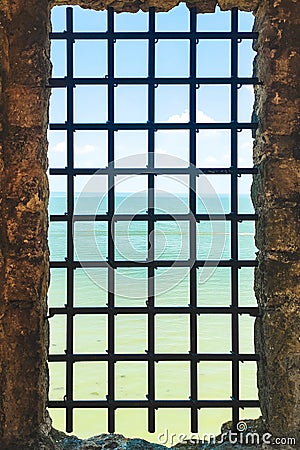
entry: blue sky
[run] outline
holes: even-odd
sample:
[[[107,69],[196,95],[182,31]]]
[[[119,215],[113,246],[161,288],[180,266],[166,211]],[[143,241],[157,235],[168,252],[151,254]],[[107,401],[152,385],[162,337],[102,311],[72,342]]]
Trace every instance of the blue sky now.
[[[230,130],[201,130],[197,135],[197,167],[230,167]],[[197,77],[230,77],[230,41],[222,40],[214,41],[200,40],[197,49]],[[99,40],[89,41],[76,40],[74,48],[74,77],[104,77],[107,72],[107,42]],[[189,44],[187,40],[168,41],[160,40],[156,45],[156,77],[187,77],[189,68]],[[107,119],[107,86],[77,86],[74,90],[75,122],[105,123]],[[156,122],[189,122],[188,104],[189,94],[188,86],[160,85],[156,90]],[[204,85],[197,92],[197,122],[230,122],[230,86],[218,86]],[[107,131],[75,131],[74,162],[75,167],[105,167],[107,163]],[[115,77],[147,77],[147,40],[120,41],[115,43]],[[155,133],[156,166],[161,167],[176,165],[188,166],[189,137],[188,130],[161,131]],[[147,122],[147,86],[120,86],[115,89],[115,122]],[[147,165],[147,131],[117,131],[115,141],[116,166],[125,167],[135,164],[139,168]],[[183,3],[168,13],[157,13],[156,18],[156,30],[161,31],[187,31],[189,24],[188,10]],[[106,12],[97,12],[74,7],[74,31],[106,31]],[[66,167],[66,133],[62,131],[49,131],[49,167]],[[198,31],[230,31],[230,13],[218,11],[214,14],[197,15],[197,27]],[[115,15],[115,31],[147,31],[149,14],[140,12],[136,14],[124,13]],[[52,89],[50,108],[50,122],[60,123],[66,121],[66,89]],[[52,41],[51,56],[53,64],[53,77],[64,77],[66,73],[66,42]],[[245,130],[238,134],[238,159],[240,167],[252,167],[252,139],[250,130]],[[253,90],[251,86],[243,86],[239,91],[239,105],[238,118],[240,122],[250,121],[253,101]],[[253,54],[250,40],[243,40],[239,45],[239,76],[251,77]],[[52,9],[52,21],[53,31],[65,31],[65,6]],[[239,13],[239,31],[248,31],[252,30],[253,16],[249,13]],[[50,176],[50,191],[66,191],[66,181],[64,176]],[[144,183],[136,179],[126,179],[123,190],[129,192],[144,188]],[[212,178],[217,193],[228,193],[227,181],[219,175]],[[175,180],[167,180],[162,189],[181,192],[186,190]],[[249,192],[251,176],[243,176],[239,182],[240,194]],[[87,178],[76,179],[76,191],[83,189]]]

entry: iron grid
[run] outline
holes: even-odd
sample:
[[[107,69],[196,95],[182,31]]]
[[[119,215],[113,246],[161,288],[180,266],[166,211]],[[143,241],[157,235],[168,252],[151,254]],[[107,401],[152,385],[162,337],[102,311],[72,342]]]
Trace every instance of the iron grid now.
[[[231,13],[231,32],[198,32],[196,11],[190,10],[190,30],[186,32],[160,32],[155,30],[155,8],[149,9],[149,27],[147,32],[115,32],[114,27],[114,12],[112,8],[107,9],[107,32],[74,32],[73,27],[73,8],[66,8],[66,31],[50,33],[51,40],[65,40],[67,48],[67,76],[63,78],[51,78],[49,84],[51,88],[65,88],[67,92],[67,122],[50,124],[50,130],[65,130],[67,134],[67,168],[50,168],[50,175],[67,175],[67,212],[63,215],[51,215],[50,220],[54,222],[65,222],[67,227],[67,258],[63,261],[51,261],[50,268],[64,268],[67,273],[67,304],[63,307],[50,308],[48,316],[63,315],[66,319],[67,341],[65,354],[49,354],[49,362],[64,362],[66,366],[66,391],[64,399],[60,401],[49,400],[48,406],[52,408],[64,408],[66,412],[66,431],[73,431],[73,408],[104,408],[108,410],[108,432],[115,432],[115,411],[120,408],[148,408],[148,432],[155,432],[155,411],[159,408],[189,408],[192,432],[198,432],[198,413],[201,408],[228,408],[232,410],[232,418],[234,426],[238,423],[240,408],[260,406],[257,400],[241,400],[239,395],[240,383],[239,366],[245,361],[258,361],[258,354],[241,354],[239,350],[239,314],[258,316],[258,307],[239,307],[238,270],[242,267],[256,267],[256,260],[240,260],[238,253],[238,222],[256,220],[255,214],[241,214],[238,210],[238,177],[243,174],[253,174],[257,172],[256,168],[239,168],[237,158],[238,142],[237,137],[240,130],[248,129],[255,130],[257,125],[249,122],[238,123],[238,90],[241,86],[258,84],[257,78],[238,78],[238,46],[241,39],[257,39],[257,32],[238,32],[238,11],[234,8]],[[190,258],[186,260],[155,260],[154,245],[149,245],[148,258],[144,261],[118,261],[115,256],[114,229],[116,221],[147,221],[148,240],[155,229],[155,222],[185,220],[189,222],[189,238]],[[231,180],[231,212],[225,215],[197,214],[195,190],[196,177],[200,174],[228,174]],[[155,305],[154,271],[157,267],[189,267],[190,298],[188,307],[159,307]],[[225,220],[231,224],[231,259],[216,261],[197,260],[196,249],[196,223],[201,221]],[[106,261],[78,261],[74,259],[73,222],[91,220],[108,223],[108,257]],[[156,214],[154,192],[155,176],[159,174],[185,174],[189,176],[189,214]],[[206,265],[231,268],[231,305],[227,307],[200,307],[197,301],[197,269]],[[97,174],[108,176],[108,213],[94,216],[74,214],[74,176]],[[190,351],[186,353],[156,353],[155,348],[155,315],[160,314],[176,314],[189,314],[190,320]],[[161,361],[186,361],[190,363],[190,397],[185,400],[157,400],[155,393],[155,364]],[[231,166],[227,168],[196,168],[196,133],[202,129],[231,130]],[[74,316],[80,314],[97,314],[106,315],[108,319],[108,348],[105,354],[74,354]],[[155,78],[155,44],[160,39],[188,39],[190,59],[189,78]],[[106,307],[74,307],[74,270],[81,268],[105,267],[108,271],[108,302]],[[197,46],[199,39],[228,39],[231,44],[231,76],[227,78],[200,78],[196,76]],[[108,365],[108,390],[106,401],[74,400],[74,364],[80,361],[105,361]],[[155,134],[156,130],[174,130],[189,129],[189,168],[156,168],[154,162],[154,150]],[[229,400],[198,400],[197,368],[200,361],[231,361],[232,394]],[[232,349],[230,353],[199,353],[197,346],[197,317],[201,314],[222,314],[231,316],[231,333]],[[200,85],[220,85],[229,85],[231,90],[231,120],[227,123],[196,123],[196,92]],[[115,269],[119,267],[145,267],[148,271],[148,301],[144,307],[116,307],[115,302]],[[190,121],[186,123],[155,123],[155,87],[164,84],[189,86],[189,107]],[[74,44],[76,39],[105,40],[108,46],[108,75],[103,78],[74,78]],[[115,42],[123,39],[145,39],[148,43],[148,78],[116,78],[114,74]],[[148,182],[148,209],[145,214],[129,215],[115,213],[115,175],[146,175]],[[106,130],[108,134],[108,166],[104,168],[74,168],[74,134],[77,130]],[[74,123],[74,89],[79,85],[105,85],[108,90],[108,121],[104,123]],[[148,322],[148,347],[145,354],[116,354],[116,342],[115,316],[123,314],[146,314]],[[129,168],[118,168],[114,166],[115,150],[115,133],[119,130],[146,130],[148,135],[148,167],[143,169]],[[116,400],[115,395],[116,381],[115,364],[119,361],[145,361],[148,366],[148,394],[144,400]],[[148,86],[148,119],[146,123],[116,123],[114,102],[116,85],[134,85]]]

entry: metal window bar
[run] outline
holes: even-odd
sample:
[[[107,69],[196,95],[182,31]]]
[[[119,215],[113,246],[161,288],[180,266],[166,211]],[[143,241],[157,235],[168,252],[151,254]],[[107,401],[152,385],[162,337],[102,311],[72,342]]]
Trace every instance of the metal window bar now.
[[[63,261],[50,261],[50,268],[63,268],[67,270],[67,302],[65,307],[49,308],[49,317],[64,315],[67,319],[67,345],[65,354],[49,354],[49,362],[66,362],[66,394],[63,401],[48,400],[48,408],[64,408],[66,412],[66,432],[73,431],[73,408],[106,408],[108,412],[108,432],[115,432],[115,411],[119,408],[148,408],[148,432],[155,432],[155,411],[159,408],[189,408],[191,416],[191,432],[198,432],[198,411],[202,408],[231,408],[234,428],[238,422],[240,408],[260,406],[257,400],[241,400],[239,396],[240,382],[239,365],[245,361],[258,361],[258,354],[240,354],[239,349],[239,314],[258,316],[258,307],[239,307],[238,278],[238,269],[242,267],[256,267],[256,260],[238,260],[238,222],[256,220],[256,214],[239,214],[238,209],[238,176],[257,173],[257,168],[239,168],[237,158],[238,143],[237,134],[240,129],[256,129],[256,123],[239,123],[237,115],[238,105],[238,89],[243,85],[254,85],[260,83],[256,77],[238,77],[238,45],[241,39],[257,39],[257,32],[238,32],[238,11],[234,8],[231,13],[231,32],[197,32],[197,15],[194,10],[190,10],[190,30],[186,32],[159,32],[155,30],[155,8],[149,9],[149,27],[147,32],[114,32],[114,10],[108,7],[106,32],[73,32],[73,8],[66,8],[66,31],[49,33],[51,39],[65,40],[67,47],[67,77],[50,79],[50,88],[67,88],[67,122],[50,124],[50,130],[65,130],[67,134],[67,168],[50,168],[50,175],[67,175],[67,212],[63,215],[51,215],[51,222],[67,222],[67,258]],[[189,220],[190,260],[155,260],[153,235],[157,220],[162,221]],[[198,214],[196,208],[196,179],[200,172],[206,174],[229,174],[231,178],[231,212],[227,214]],[[189,267],[190,302],[187,307],[159,307],[155,305],[154,271],[157,267]],[[197,260],[196,249],[196,225],[198,221],[225,220],[231,223],[231,256],[229,260],[213,261]],[[89,220],[106,222],[108,227],[108,261],[74,261],[73,222]],[[157,174],[189,174],[189,214],[155,214],[154,183]],[[231,271],[231,307],[199,307],[197,301],[197,268],[205,266],[229,267]],[[108,351],[103,354],[74,354],[73,319],[76,314],[100,314],[108,316]],[[190,318],[190,351],[186,353],[155,353],[155,315],[159,314],[188,314]],[[102,174],[108,176],[108,214],[86,215],[74,215],[74,176],[79,175],[89,175]],[[155,363],[160,361],[188,361],[190,365],[190,397],[185,400],[157,400],[155,394]],[[196,168],[196,133],[202,129],[228,129],[231,134],[231,166],[227,168]],[[197,316],[201,314],[222,314],[231,316],[232,351],[228,354],[220,353],[207,354],[197,352]],[[73,400],[73,366],[78,361],[104,361],[108,363],[108,392],[106,400]],[[158,39],[188,39],[190,44],[189,78],[155,78],[155,45]],[[108,75],[104,78],[75,78],[73,71],[73,47],[76,39],[102,39],[108,42]],[[108,269],[108,302],[106,307],[74,307],[74,271],[79,267],[87,268],[104,267]],[[197,368],[200,361],[229,361],[232,365],[232,397],[227,400],[198,400]],[[114,73],[114,46],[116,39],[146,39],[148,43],[148,78],[115,78]],[[199,39],[228,39],[231,43],[231,78],[196,77],[197,46]],[[122,221],[148,221],[148,257],[146,261],[116,261],[115,256],[115,222]],[[154,162],[155,131],[170,130],[189,129],[189,168],[156,168]],[[200,85],[231,85],[231,121],[227,123],[197,123],[196,112],[196,91]],[[146,214],[127,215],[115,213],[115,176],[121,174],[148,175],[148,209]],[[162,84],[189,85],[189,105],[190,121],[186,123],[155,123],[155,88]],[[148,318],[148,348],[145,354],[116,354],[115,349],[115,316],[121,314],[146,314]],[[146,267],[148,272],[148,299],[145,307],[115,307],[115,269],[120,267]],[[108,168],[74,168],[74,134],[75,130],[108,130]],[[74,111],[73,94],[77,85],[104,85],[108,87],[108,121],[104,123],[74,123]],[[148,166],[142,169],[114,167],[115,132],[119,130],[148,130]],[[148,365],[148,394],[144,400],[115,400],[115,363],[119,361],[145,361]],[[148,87],[148,121],[144,123],[115,123],[114,98],[116,85],[144,85]]]

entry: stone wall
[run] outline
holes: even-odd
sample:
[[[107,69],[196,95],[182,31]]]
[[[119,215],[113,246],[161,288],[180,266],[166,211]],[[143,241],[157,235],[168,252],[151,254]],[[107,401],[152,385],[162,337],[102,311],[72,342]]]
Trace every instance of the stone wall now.
[[[148,11],[149,7],[155,7],[157,11],[167,11],[181,3],[177,0],[97,0],[50,0],[50,6],[63,5],[78,5],[84,8],[88,8],[98,10],[102,10],[108,7],[113,7],[116,12],[136,12],[140,10]],[[188,7],[196,9],[198,13],[210,13],[214,12],[217,4],[224,10],[232,9],[232,8],[237,7],[241,10],[248,11],[255,11],[261,1],[259,0],[187,0],[186,3]]]
[[[47,344],[46,298],[48,282],[47,211],[48,196],[46,127],[49,90],[47,84],[49,73],[49,9],[56,4],[74,4],[97,9],[113,6],[119,11],[147,10],[149,6],[156,6],[160,11],[169,9],[177,4],[177,0],[54,0],[2,0],[0,6],[0,284],[0,448],[17,448],[8,443],[19,439],[24,442],[39,431],[45,422],[44,414],[48,385],[46,364]],[[265,422],[271,434],[294,436],[299,430],[300,406],[299,370],[300,366],[299,319],[299,144],[299,104],[300,56],[299,29],[300,4],[298,0],[218,0],[222,9],[238,6],[242,10],[256,10],[256,29],[261,33],[256,46],[258,53],[255,70],[263,83],[256,91],[256,109],[259,120],[254,156],[259,172],[254,181],[252,193],[258,217],[256,236],[259,266],[256,272],[255,288],[261,315],[256,322],[256,347],[261,359],[258,372],[259,393]],[[217,0],[190,0],[187,5],[196,7],[198,12],[213,12]]]
[[[291,0],[262,2],[256,14],[257,18],[255,28],[260,33],[256,48],[258,55],[256,61],[256,74],[263,84],[256,88],[256,112],[259,119],[259,125],[254,150],[254,163],[259,167],[259,174],[253,178],[252,196],[258,217],[256,232],[256,244],[259,250],[258,257],[259,264],[255,278],[255,291],[262,316],[256,320],[255,337],[256,349],[261,359],[258,372],[258,384],[262,411],[270,432],[277,436],[298,435],[299,446],[300,414],[300,223],[299,217],[300,205],[300,45],[300,2]]]
[[[1,284],[0,301],[0,449],[4,448],[4,444],[17,436],[27,436],[37,429],[43,423],[48,382],[46,361],[47,345],[46,299],[48,284],[47,207],[48,200],[47,161],[47,145],[46,132],[48,119],[47,114],[49,91],[46,87],[49,74],[49,53],[48,36],[49,18],[47,1],[40,0],[20,1],[13,2],[2,0],[0,8],[0,62],[1,88],[0,105],[1,117],[0,140],[1,144],[0,163],[0,280]]]

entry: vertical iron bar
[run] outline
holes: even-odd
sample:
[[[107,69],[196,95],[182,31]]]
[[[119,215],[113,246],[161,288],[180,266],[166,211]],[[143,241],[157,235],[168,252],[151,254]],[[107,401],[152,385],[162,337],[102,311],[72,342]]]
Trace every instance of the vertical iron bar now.
[[[194,169],[196,165],[196,130],[195,125],[197,121],[196,112],[196,85],[195,81],[196,75],[196,65],[197,43],[196,35],[197,27],[197,16],[196,12],[193,8],[190,12],[190,87],[189,105],[190,115],[190,139],[189,164],[190,168],[189,183],[189,208],[192,215],[189,222],[190,246],[190,305],[191,309],[190,316],[190,351],[191,355],[197,355],[197,315],[194,308],[197,306],[197,270],[195,263],[197,256],[196,227],[196,175]],[[190,397],[193,402],[196,402],[198,397],[197,374],[198,362],[192,357],[190,364],[190,386],[191,392]],[[195,404],[191,408],[191,432],[198,433],[198,410]]]
[[[66,11],[67,31],[67,77],[68,81],[67,92],[67,165],[68,169],[67,182],[67,211],[68,215],[67,230],[67,260],[68,264],[67,271],[67,308],[73,308],[74,280],[74,270],[72,264],[74,260],[73,225],[72,219],[74,211],[74,179],[73,175],[74,159],[73,151],[74,147],[74,129],[73,125],[74,121],[73,80],[73,46],[74,42],[73,35],[73,9],[68,7]],[[73,402],[73,386],[74,372],[73,361],[67,358],[66,373],[66,398],[67,402]],[[67,347],[66,352],[68,357],[73,354],[73,335],[74,331],[73,314],[67,313]],[[67,403],[66,412],[66,432],[73,432],[73,408]]]
[[[152,125],[148,131],[148,166],[151,170],[154,166],[154,143],[155,101],[155,88],[154,84],[155,70],[155,7],[149,8],[149,31],[148,74],[149,83],[148,86],[148,122]],[[155,315],[152,310],[155,303],[155,270],[153,266],[148,266],[148,300],[147,305],[149,309],[148,314],[148,351],[151,355],[155,353]],[[154,173],[148,175],[148,261],[154,261],[155,256],[154,251],[154,222],[153,218],[154,212]],[[148,413],[148,431],[151,433],[155,432],[155,410],[151,403],[155,400],[155,364],[153,358],[148,361],[148,398],[149,402]]]
[[[108,431],[112,434],[115,430],[115,410],[114,406],[115,394],[115,363],[113,359],[115,351],[115,318],[114,314],[115,298],[115,276],[113,264],[115,257],[115,224],[114,220],[115,206],[115,184],[114,175],[111,171],[108,176],[108,260],[110,264],[108,268],[108,353],[110,357],[108,363]],[[112,125],[114,122],[114,36],[114,8],[108,7],[108,31],[109,35],[108,40],[108,124]],[[108,130],[108,164],[111,169],[114,168],[114,129],[110,126]]]
[[[235,7],[231,13],[231,31],[232,35],[231,40],[231,117],[232,126],[231,131],[231,164],[233,171],[231,175],[231,212],[235,218],[238,211],[238,194],[237,165],[237,133],[238,111],[238,92],[237,87],[238,65],[238,11]],[[237,310],[238,306],[238,269],[236,266],[231,268],[231,286],[232,298],[231,302],[232,310],[232,324],[231,329],[232,337],[232,354],[239,354],[239,318]],[[237,403],[239,399],[239,361],[233,359],[232,364],[232,397],[233,403],[232,416],[233,428],[235,428],[239,420],[239,407]],[[231,220],[231,258],[238,261],[238,225],[237,220]]]

